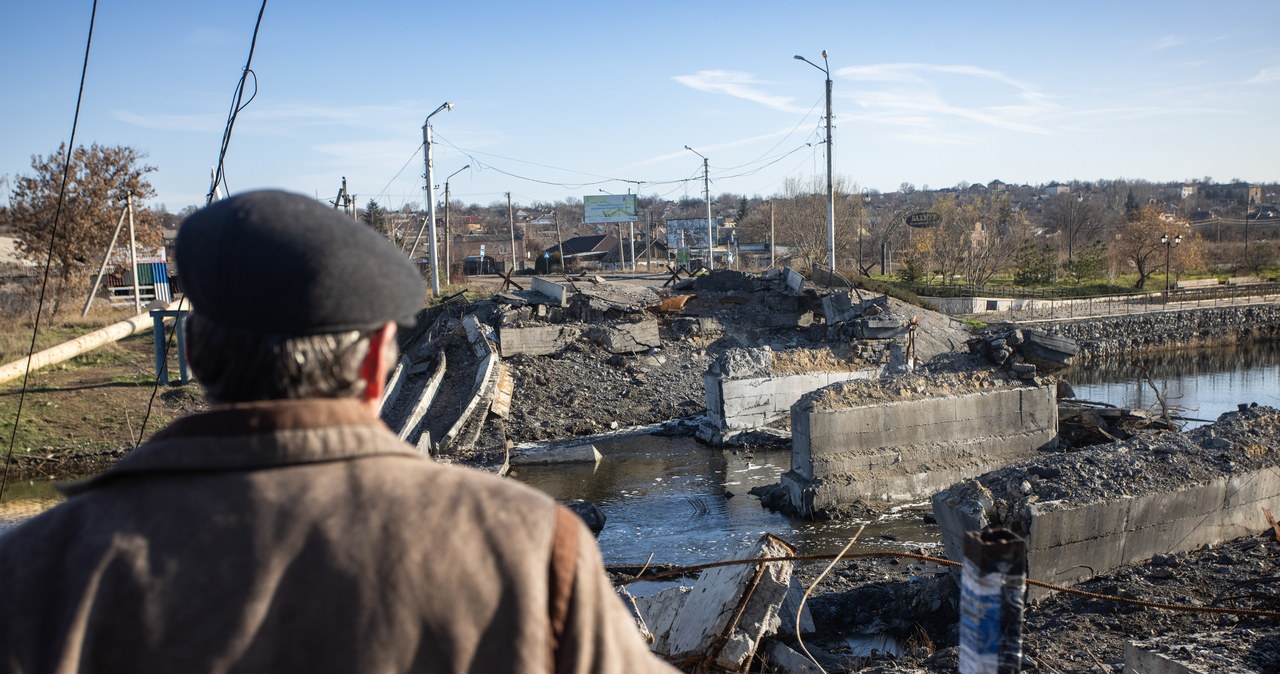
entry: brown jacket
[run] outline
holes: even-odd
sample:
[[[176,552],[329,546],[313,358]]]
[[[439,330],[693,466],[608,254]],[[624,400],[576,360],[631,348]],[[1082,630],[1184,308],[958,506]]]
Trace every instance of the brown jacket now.
[[[618,672],[673,671],[650,654],[601,569],[599,551],[581,523],[536,490],[470,470],[440,465],[420,457],[353,401],[281,401],[224,408],[177,421],[99,477],[67,489],[68,501],[0,537],[0,668],[10,672],[547,672]]]

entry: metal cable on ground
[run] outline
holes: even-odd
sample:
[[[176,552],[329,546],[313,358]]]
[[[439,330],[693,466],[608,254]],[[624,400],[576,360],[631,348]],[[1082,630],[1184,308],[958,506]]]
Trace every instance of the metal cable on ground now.
[[[96,17],[97,0],[93,0],[77,98],[70,137],[64,158],[64,168],[58,196],[53,224],[50,234],[49,244],[28,354],[26,367],[5,460],[3,474],[0,478],[0,497],[2,497],[7,485],[16,438],[29,378],[32,359],[35,349],[54,250],[54,244],[57,238],[72,157],[75,150],[75,139],[87,73],[87,69]]]
[[[1253,609],[1236,609],[1161,603],[1099,594],[1039,581],[1028,578],[1026,584],[1056,591],[1104,601],[1172,611],[1236,615],[1254,617],[1280,618],[1280,611]],[[839,555],[834,554],[817,554],[722,561],[675,568],[648,576],[622,579],[612,584],[619,587],[642,581],[653,581],[687,575],[694,572],[713,568],[766,561],[818,561],[836,559]],[[902,558],[930,562],[953,567],[963,566],[958,562],[916,553],[898,552],[868,552],[842,555],[844,559],[876,558]]]

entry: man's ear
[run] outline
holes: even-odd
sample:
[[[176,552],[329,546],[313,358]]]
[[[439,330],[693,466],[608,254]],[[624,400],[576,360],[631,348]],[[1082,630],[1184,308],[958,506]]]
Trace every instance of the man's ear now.
[[[374,414],[378,413],[387,378],[393,367],[398,351],[394,348],[397,326],[394,322],[388,322],[370,334],[368,352],[362,362],[360,372],[364,385],[359,397],[362,403]]]

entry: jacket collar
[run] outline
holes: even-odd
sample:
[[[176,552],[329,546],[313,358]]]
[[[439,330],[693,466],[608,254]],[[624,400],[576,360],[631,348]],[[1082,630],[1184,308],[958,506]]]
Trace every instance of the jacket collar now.
[[[315,399],[267,401],[223,406],[178,420],[160,431],[149,441],[127,455],[105,472],[85,481],[59,486],[60,490],[69,496],[96,488],[125,476],[147,474],[241,471],[301,464],[340,461],[387,454],[420,456],[413,448],[397,440],[384,424],[356,400]]]

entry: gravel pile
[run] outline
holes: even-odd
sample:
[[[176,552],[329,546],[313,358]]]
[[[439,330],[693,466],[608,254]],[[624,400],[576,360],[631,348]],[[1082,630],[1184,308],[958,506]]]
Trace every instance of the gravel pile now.
[[[1026,608],[1023,634],[1024,672],[1119,674],[1124,670],[1124,654],[1127,643],[1159,638],[1152,648],[1212,672],[1240,671],[1271,674],[1280,670],[1280,619],[1172,611],[1058,593]],[[804,642],[819,649],[828,672],[956,672],[958,657],[958,588],[952,576],[941,566],[911,560],[880,560],[845,563],[824,580],[809,604],[819,631]],[[1169,604],[1280,611],[1280,546],[1273,531],[1190,552],[1159,556],[1146,563],[1129,566],[1078,585],[1076,589],[1104,595]],[[877,634],[892,636],[902,649],[897,655],[853,656],[845,640],[851,636]],[[807,584],[820,572],[822,565],[804,565],[796,572]]]
[[[806,395],[804,399],[810,403],[815,410],[826,410],[893,402],[951,396],[982,391],[1025,387],[1026,383],[1010,376],[1005,371],[987,369],[971,371],[914,374],[867,380],[854,380],[832,385],[818,391]]]

